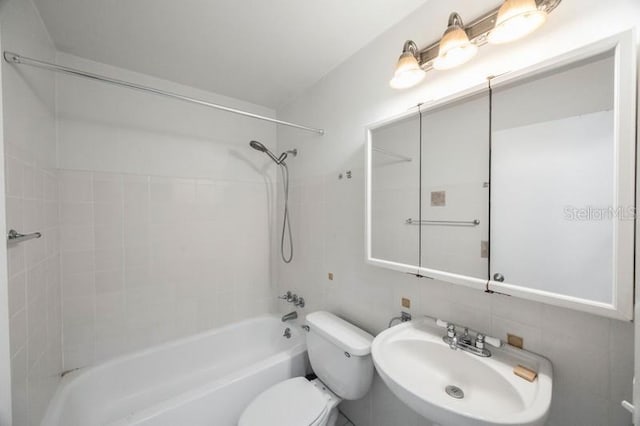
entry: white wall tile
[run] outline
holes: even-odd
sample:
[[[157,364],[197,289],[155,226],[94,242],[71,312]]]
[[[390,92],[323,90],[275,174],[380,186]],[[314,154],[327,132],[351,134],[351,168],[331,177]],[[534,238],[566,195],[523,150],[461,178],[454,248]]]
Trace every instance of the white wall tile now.
[[[65,370],[98,361],[135,349],[199,331],[260,313],[274,311],[273,290],[270,285],[270,209],[264,184],[253,186],[243,182],[133,175],[96,173],[87,181],[88,172],[61,171],[61,193],[68,183],[90,194],[61,205],[62,231],[74,234],[61,238],[61,252],[64,331],[74,338],[64,340]],[[216,214],[221,205],[227,213],[225,222]],[[221,292],[228,292],[228,301],[221,303]],[[246,267],[247,259],[251,259],[251,267]],[[256,217],[247,216],[247,210]]]
[[[61,300],[59,268],[51,268],[51,264],[59,264],[58,215],[58,186],[56,166],[56,134],[54,114],[54,76],[46,73],[23,72],[3,62],[2,71],[3,97],[3,119],[6,190],[6,226],[21,232],[42,232],[42,238],[8,246],[8,255],[10,314],[10,337],[12,373],[13,426],[39,425],[44,408],[52,395],[62,370],[62,319],[60,313]],[[31,53],[46,60],[54,60],[55,51],[32,2],[12,0],[3,5],[1,32],[3,47]]]

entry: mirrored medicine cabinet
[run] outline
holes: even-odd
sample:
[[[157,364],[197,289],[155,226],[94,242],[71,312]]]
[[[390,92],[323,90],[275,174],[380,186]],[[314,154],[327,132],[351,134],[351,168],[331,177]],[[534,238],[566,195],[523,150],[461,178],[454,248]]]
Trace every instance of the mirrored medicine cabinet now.
[[[635,61],[633,32],[629,31],[526,69],[488,80],[487,84],[412,109],[403,114],[367,126],[366,259],[369,264],[487,291],[500,293],[619,319],[632,320],[634,278],[635,166]]]

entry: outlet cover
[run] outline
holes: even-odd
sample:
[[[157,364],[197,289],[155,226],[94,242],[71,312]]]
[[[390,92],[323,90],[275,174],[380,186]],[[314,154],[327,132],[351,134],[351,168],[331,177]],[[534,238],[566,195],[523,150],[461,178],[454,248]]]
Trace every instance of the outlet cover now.
[[[446,204],[446,192],[444,191],[434,191],[430,193],[431,202],[431,206],[445,206]]]
[[[482,240],[481,243],[481,251],[480,249],[481,258],[489,258],[489,242],[484,240]]]
[[[328,280],[333,280],[334,278],[334,274],[330,272],[328,274]]]
[[[511,334],[507,334],[507,342],[508,344],[517,348],[522,349],[523,347],[523,339],[522,337]]]

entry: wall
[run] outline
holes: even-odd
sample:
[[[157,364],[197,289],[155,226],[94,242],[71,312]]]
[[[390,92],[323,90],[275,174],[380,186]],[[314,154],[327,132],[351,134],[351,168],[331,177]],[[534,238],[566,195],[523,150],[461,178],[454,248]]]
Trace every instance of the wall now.
[[[633,376],[633,325],[626,323],[518,299],[486,294],[436,281],[426,280],[366,265],[364,261],[364,181],[362,175],[364,160],[364,126],[401,112],[415,104],[481,83],[486,76],[531,64],[639,24],[640,4],[631,0],[615,1],[615,7],[595,1],[563,1],[540,31],[523,41],[507,46],[485,46],[472,62],[453,72],[429,72],[425,83],[411,90],[396,93],[387,85],[404,40],[413,38],[421,47],[440,37],[450,12],[456,10],[466,19],[472,19],[498,3],[433,0],[377,39],[329,74],[292,103],[278,111],[278,118],[306,123],[327,129],[323,137],[278,128],[279,149],[299,148],[300,154],[296,160],[289,162],[293,179],[291,212],[297,256],[290,265],[277,264],[280,292],[290,289],[304,296],[308,303],[303,313],[326,308],[375,333],[385,328],[389,319],[399,313],[401,296],[411,297],[413,315],[427,314],[474,326],[483,331],[502,337],[509,331],[524,337],[525,348],[546,355],[554,364],[554,394],[549,425],[624,425],[630,423],[630,417],[620,406],[621,399],[631,399],[631,380]],[[381,380],[377,378],[371,391],[363,400],[343,404],[344,411],[360,426],[420,425],[429,424],[392,396]],[[355,178],[338,180],[338,174],[351,169]],[[333,272],[333,280],[328,280],[327,272]]]
[[[272,242],[275,166],[265,155],[249,148],[248,142],[254,138],[275,149],[275,127],[271,124],[162,97],[87,80],[57,74],[58,160],[60,171],[61,252],[64,331],[64,369],[90,365],[117,355],[194,333],[274,309],[270,255]],[[266,115],[274,115],[270,109],[63,54],[57,56],[62,64]]]
[[[11,361],[12,413],[14,426],[37,425],[58,382],[62,366],[61,343],[61,297],[59,277],[58,221],[55,124],[54,109],[55,80],[50,73],[15,67],[2,60],[4,161],[6,169],[6,226],[22,232],[42,231],[43,238],[7,247]],[[2,3],[0,23],[3,49],[52,60],[56,54],[53,45],[31,1],[15,1]]]

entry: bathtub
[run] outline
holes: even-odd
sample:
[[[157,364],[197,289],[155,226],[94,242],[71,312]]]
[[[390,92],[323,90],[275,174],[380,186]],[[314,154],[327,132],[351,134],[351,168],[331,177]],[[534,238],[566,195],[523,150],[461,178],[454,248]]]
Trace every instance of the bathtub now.
[[[100,365],[75,371],[64,376],[45,414],[42,426],[120,426],[129,425],[152,426],[219,426],[236,425],[242,411],[255,396],[277,382],[296,376],[304,375],[308,367],[305,339],[300,328],[289,323],[285,325],[276,316],[260,316],[114,359]],[[285,327],[291,327],[291,339],[283,337]]]

